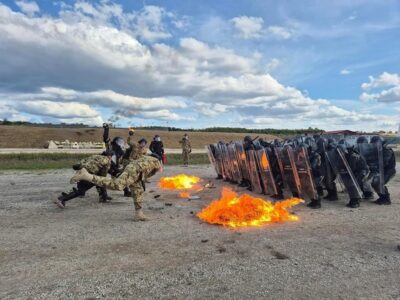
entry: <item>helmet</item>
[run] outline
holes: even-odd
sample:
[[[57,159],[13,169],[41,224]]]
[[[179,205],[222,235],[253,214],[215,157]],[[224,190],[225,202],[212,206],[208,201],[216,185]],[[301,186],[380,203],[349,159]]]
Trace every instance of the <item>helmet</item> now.
[[[123,138],[119,137],[116,137],[112,140],[111,145],[112,151],[117,155],[115,156],[120,157],[124,154],[125,150],[125,142]]]
[[[244,141],[245,143],[249,143],[253,141],[252,140],[251,136],[248,136],[248,135],[244,137]]]
[[[140,139],[138,142],[139,144],[143,144],[146,145],[147,144],[147,140],[144,138]]]
[[[309,150],[314,150],[314,152],[317,148],[317,146],[314,139],[310,137],[306,137],[306,139],[304,141],[305,146],[309,148],[311,149]]]
[[[317,147],[318,151],[325,151],[323,150],[327,147],[328,143],[328,140],[325,138],[321,137],[317,139],[316,142]]]
[[[344,139],[340,139],[338,143],[338,145],[346,145],[344,146],[348,147],[348,142]]]
[[[384,139],[380,136],[373,136],[370,141],[370,143],[376,143],[380,141],[382,144],[384,141]]]
[[[337,148],[341,150],[346,154],[348,154],[348,148],[345,143],[339,143],[337,147]]]
[[[356,141],[357,144],[368,143],[368,139],[364,136],[359,136]]]

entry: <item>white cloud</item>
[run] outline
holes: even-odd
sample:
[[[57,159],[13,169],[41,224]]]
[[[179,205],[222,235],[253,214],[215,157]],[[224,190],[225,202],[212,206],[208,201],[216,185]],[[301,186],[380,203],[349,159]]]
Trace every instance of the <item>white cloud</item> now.
[[[266,69],[267,73],[269,73],[275,70],[280,64],[281,63],[279,59],[275,58],[274,58],[267,64]]]
[[[245,39],[257,38],[261,36],[263,25],[264,22],[262,18],[258,17],[240,16],[232,19],[231,20],[232,24],[233,22],[234,27],[237,31],[239,36]]]
[[[399,74],[384,72],[376,78],[372,76],[369,76],[369,82],[361,84],[361,86],[364,91],[360,96],[360,99],[364,101],[369,101],[374,100],[380,102],[384,102],[388,103],[393,102],[400,102],[400,76]],[[376,92],[371,93],[370,90],[375,90]]]
[[[342,69],[340,72],[341,75],[348,75],[352,73],[350,70],[346,69]]]
[[[27,1],[23,0],[21,1],[17,1],[15,2],[18,7],[19,7],[21,11],[29,16],[33,16],[34,15],[40,11],[40,9],[36,2],[34,1]]]
[[[347,124],[352,127],[378,123],[379,118],[339,108],[325,99],[313,99],[296,88],[284,85],[267,73],[259,52],[249,56],[240,55],[231,49],[210,45],[191,37],[181,38],[175,46],[148,41],[162,38],[151,34],[146,37],[136,31],[135,24],[152,24],[149,30],[156,32],[169,32],[159,21],[161,16],[176,17],[166,10],[152,8],[145,11],[125,13],[120,6],[107,2],[94,6],[85,2],[77,2],[74,7],[65,8],[57,17],[46,16],[32,17],[12,11],[0,3],[0,35],[3,39],[0,52],[0,85],[0,101],[5,102],[17,112],[21,111],[31,114],[69,120],[85,119],[100,122],[100,109],[104,109],[121,116],[157,120],[178,121],[193,120],[198,113],[210,116],[232,113],[232,124],[247,119],[245,126],[268,124],[284,127],[314,126],[329,127]],[[280,29],[275,29],[275,34],[284,38],[290,38]],[[272,68],[280,62],[272,60],[268,68]],[[147,20],[138,22],[138,14]],[[144,44],[140,39],[146,40],[150,44]]]
[[[280,26],[269,26],[267,29],[268,33],[273,36],[279,39],[289,39],[291,38],[293,34],[292,30],[291,30],[288,28]]]

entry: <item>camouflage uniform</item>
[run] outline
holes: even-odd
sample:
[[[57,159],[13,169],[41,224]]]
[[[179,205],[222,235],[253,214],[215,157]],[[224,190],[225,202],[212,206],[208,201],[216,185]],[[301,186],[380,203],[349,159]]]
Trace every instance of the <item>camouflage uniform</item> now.
[[[136,142],[134,141],[132,136],[129,136],[127,140],[128,146],[129,144],[129,148],[126,152],[122,160],[122,163],[124,167],[130,163],[131,161],[136,160],[140,157],[146,154],[146,148],[142,147]]]
[[[189,161],[189,155],[191,152],[192,151],[191,146],[189,139],[186,139],[184,138],[179,142],[182,146],[182,155],[183,163],[184,165],[188,165]]]
[[[84,168],[91,174],[104,178],[107,174],[111,166],[111,161],[108,156],[100,155],[93,155],[89,157],[82,160],[77,164],[72,167],[76,170]],[[61,207],[65,207],[65,202],[80,196],[84,196],[88,190],[92,188],[95,185],[91,182],[83,180],[77,182],[77,187],[71,191],[67,193],[62,193],[58,198],[57,205]],[[99,200],[104,203],[108,198],[106,189],[103,187],[96,186],[99,196]]]
[[[162,167],[158,159],[150,156],[142,156],[137,159],[132,161],[126,166],[124,170],[118,178],[109,178],[98,176],[93,176],[92,182],[96,185],[114,190],[122,190],[127,187],[131,189],[134,203],[136,211],[142,208],[143,199],[143,195],[145,190],[144,179],[150,177],[157,171]]]

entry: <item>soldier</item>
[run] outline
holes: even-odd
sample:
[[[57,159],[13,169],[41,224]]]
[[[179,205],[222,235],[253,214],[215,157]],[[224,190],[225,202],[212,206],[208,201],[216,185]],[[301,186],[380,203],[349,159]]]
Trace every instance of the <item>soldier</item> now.
[[[362,189],[363,194],[363,198],[367,200],[373,199],[373,191],[371,185],[367,179],[363,181],[363,185],[359,187]],[[356,141],[356,148],[359,154],[360,153],[361,154],[362,145],[364,144],[368,144],[368,139],[364,136],[359,136]]]
[[[185,133],[181,141],[179,141],[182,147],[182,154],[183,164],[186,168],[188,166],[189,160],[189,154],[190,154],[192,150],[188,135],[188,134]]]
[[[334,201],[338,200],[337,189],[335,181],[337,175],[328,158],[327,151],[333,151],[336,147],[336,146],[331,139],[330,143],[326,138],[320,137],[317,141],[317,150],[321,157],[322,167],[324,178],[323,183],[327,191],[327,195],[323,198],[330,201]]]
[[[142,209],[145,186],[144,180],[154,175],[158,171],[162,169],[162,167],[158,159],[154,157],[145,155],[140,157],[137,159],[130,162],[124,169],[118,178],[108,178],[90,174],[84,167],[76,173],[71,179],[71,183],[81,181],[86,181],[101,187],[108,188],[114,190],[121,190],[127,187],[132,191],[132,193],[135,209],[133,220],[136,221],[146,221],[147,217],[143,213]]]
[[[375,179],[372,180],[372,186],[377,193],[379,197],[374,203],[381,205],[391,205],[390,195],[387,188],[386,184],[395,176],[396,172],[396,161],[394,151],[390,148],[388,148],[386,142],[379,136],[373,136],[370,142],[371,144],[376,143],[382,143],[383,169],[383,182],[384,186],[383,189],[383,193],[380,192],[379,181]],[[377,176],[376,172],[374,176]]]
[[[338,146],[342,151],[344,153],[349,166],[353,173],[359,186],[363,186],[364,183],[368,176],[369,172],[369,168],[365,160],[359,153],[355,151],[353,147],[349,147],[346,141],[340,140]],[[346,206],[352,208],[356,208],[360,206],[360,198],[351,198],[349,202]]]
[[[163,143],[159,135],[155,135],[152,142],[150,143],[149,150],[154,154],[158,156],[160,161],[163,161],[164,153],[164,148]]]
[[[96,175],[102,177],[106,177],[111,168],[113,152],[109,149],[104,151],[102,155],[93,155],[87,158],[80,161],[80,163],[74,165],[73,168],[75,170],[79,170],[84,168],[91,174]],[[72,189],[69,193],[62,193],[54,202],[57,206],[61,208],[65,208],[65,203],[70,200],[75,198],[84,196],[87,191],[96,185],[87,181],[82,180],[82,181],[77,182],[77,187]],[[106,188],[102,187],[96,186],[99,196],[99,202],[105,202],[112,199],[112,198],[108,196]]]

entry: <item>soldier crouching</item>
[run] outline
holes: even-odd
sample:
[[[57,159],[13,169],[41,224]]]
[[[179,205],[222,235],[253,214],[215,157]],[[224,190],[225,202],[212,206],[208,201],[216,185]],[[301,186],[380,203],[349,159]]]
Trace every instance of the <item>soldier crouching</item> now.
[[[90,173],[97,176],[105,178],[110,169],[112,164],[111,160],[113,153],[111,150],[105,150],[102,155],[93,155],[83,160],[79,163],[73,166],[73,170],[79,170],[84,168]],[[95,184],[87,181],[79,181],[76,188],[73,188],[71,192],[66,193],[64,192],[59,196],[55,202],[55,204],[61,208],[65,208],[66,202],[77,197],[81,197],[85,195],[88,190],[92,188]],[[112,199],[107,194],[107,188],[96,186],[99,196],[99,202],[105,202]]]
[[[93,175],[91,174],[84,168],[77,172],[71,179],[71,183],[83,180],[90,182],[98,186],[115,190],[122,190],[127,187],[131,189],[135,208],[135,211],[133,219],[135,221],[146,221],[147,219],[142,210],[143,199],[145,188],[145,179],[154,175],[157,171],[161,170],[162,167],[158,159],[151,156],[142,156],[137,159],[130,162],[124,169],[120,176],[116,178],[110,178]]]

